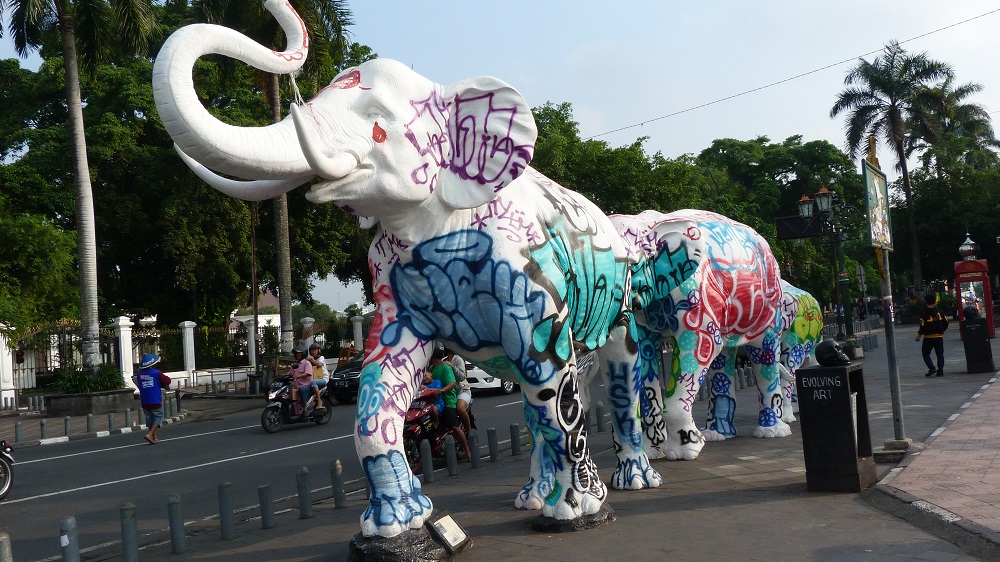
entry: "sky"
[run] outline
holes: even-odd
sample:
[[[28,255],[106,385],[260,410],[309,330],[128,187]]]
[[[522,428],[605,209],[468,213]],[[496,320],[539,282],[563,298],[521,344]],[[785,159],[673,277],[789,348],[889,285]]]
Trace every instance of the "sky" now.
[[[371,47],[380,57],[399,60],[435,82],[446,84],[477,75],[495,76],[514,86],[534,108],[547,102],[571,104],[583,138],[595,137],[618,147],[647,136],[646,152],[671,158],[699,152],[721,137],[747,140],[766,135],[774,143],[800,133],[804,141],[825,140],[844,147],[843,120],[828,117],[846,73],[861,56],[871,61],[889,40],[898,40],[909,52],[923,52],[954,67],[958,84],[976,82],[984,89],[971,100],[1000,116],[1000,3],[993,1],[888,0],[827,2],[775,0],[691,2],[626,0],[621,2],[514,0],[494,4],[454,0],[419,3],[400,0],[348,1],[353,16],[352,39]],[[347,288],[333,278],[318,282],[313,297],[339,311],[362,298],[359,286]],[[0,44],[1,58],[15,56],[6,33]],[[891,182],[896,173],[882,162]]]

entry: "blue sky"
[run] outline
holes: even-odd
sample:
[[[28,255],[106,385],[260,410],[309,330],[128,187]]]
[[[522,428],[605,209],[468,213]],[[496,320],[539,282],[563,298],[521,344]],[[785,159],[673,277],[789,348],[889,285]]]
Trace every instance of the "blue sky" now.
[[[373,0],[348,3],[354,15],[353,39],[370,46],[382,57],[397,59],[441,84],[477,75],[495,75],[519,89],[533,108],[546,102],[571,103],[583,137],[597,136],[614,146],[626,145],[645,135],[647,152],[672,157],[701,151],[717,138],[751,139],[764,134],[776,143],[796,133],[808,140],[822,139],[843,147],[842,121],[829,119],[828,112],[843,84],[843,77],[859,56],[881,49],[890,39],[898,39],[908,51],[926,51],[931,57],[953,65],[959,83],[976,82],[985,87],[973,100],[1000,116],[1000,10],[965,23],[958,23],[1000,9],[1000,3],[985,1],[896,0],[819,2],[778,0],[691,2],[648,1],[598,2],[567,2],[511,0],[500,4],[451,0],[417,3],[394,0]],[[337,279],[318,283],[315,298],[339,310],[360,298],[360,288],[345,289]],[[810,73],[758,91],[662,119],[652,120],[804,74]],[[7,34],[0,42],[0,57],[14,56]],[[615,133],[602,133],[646,122]]]

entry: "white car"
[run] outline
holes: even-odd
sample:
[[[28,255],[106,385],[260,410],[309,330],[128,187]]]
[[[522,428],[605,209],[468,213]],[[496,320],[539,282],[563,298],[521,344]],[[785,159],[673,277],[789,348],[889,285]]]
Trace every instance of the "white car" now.
[[[467,381],[473,391],[479,391],[490,390],[497,391],[503,394],[511,394],[517,385],[515,382],[504,380],[491,376],[468,360],[466,360]]]

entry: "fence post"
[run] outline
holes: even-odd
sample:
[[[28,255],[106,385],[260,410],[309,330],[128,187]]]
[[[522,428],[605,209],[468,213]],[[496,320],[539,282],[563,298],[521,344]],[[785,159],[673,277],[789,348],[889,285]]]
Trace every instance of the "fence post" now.
[[[119,365],[120,365],[123,379],[126,385],[134,390],[138,390],[132,379],[134,372],[132,338],[132,328],[134,324],[125,316],[120,316],[111,323],[118,339]]]
[[[356,316],[349,318],[353,325],[354,348],[360,349],[364,349],[365,343],[362,334],[362,323],[364,319],[362,316]]]
[[[76,521],[74,516],[69,516],[61,519],[60,530],[60,542],[62,555],[65,562],[80,562],[80,557]]]
[[[181,509],[181,499],[179,495],[175,494],[171,494],[168,498],[168,519],[169,523],[172,553],[177,554],[182,553],[186,550],[184,522]]]
[[[138,553],[138,539],[136,515],[136,508],[134,503],[126,502],[121,505],[120,511],[121,521],[122,545],[122,560],[125,562],[138,562],[139,558]]]
[[[309,472],[307,467],[301,466],[298,470],[296,476],[299,508],[300,514],[300,519],[307,519],[313,516],[310,494]]]
[[[227,481],[218,483],[218,492],[220,516],[221,540],[228,540],[234,538],[234,517],[232,503],[232,498],[231,483]]]
[[[195,362],[194,329],[197,325],[194,321],[185,321],[178,324],[182,331],[183,364],[186,375],[189,379],[193,374],[196,367]]]

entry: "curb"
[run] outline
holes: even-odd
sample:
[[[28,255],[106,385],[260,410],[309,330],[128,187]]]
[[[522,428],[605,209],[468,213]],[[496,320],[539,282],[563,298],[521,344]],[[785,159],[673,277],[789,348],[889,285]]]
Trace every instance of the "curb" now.
[[[10,444],[15,449],[25,448],[63,443],[87,439],[107,437],[113,435],[126,434],[139,431],[143,428],[141,424],[135,424],[129,427],[118,428],[113,430],[109,430],[75,434],[70,436],[63,436],[22,441]],[[179,422],[188,416],[191,413],[183,409],[180,413],[170,418],[165,418],[161,425],[168,425]]]

